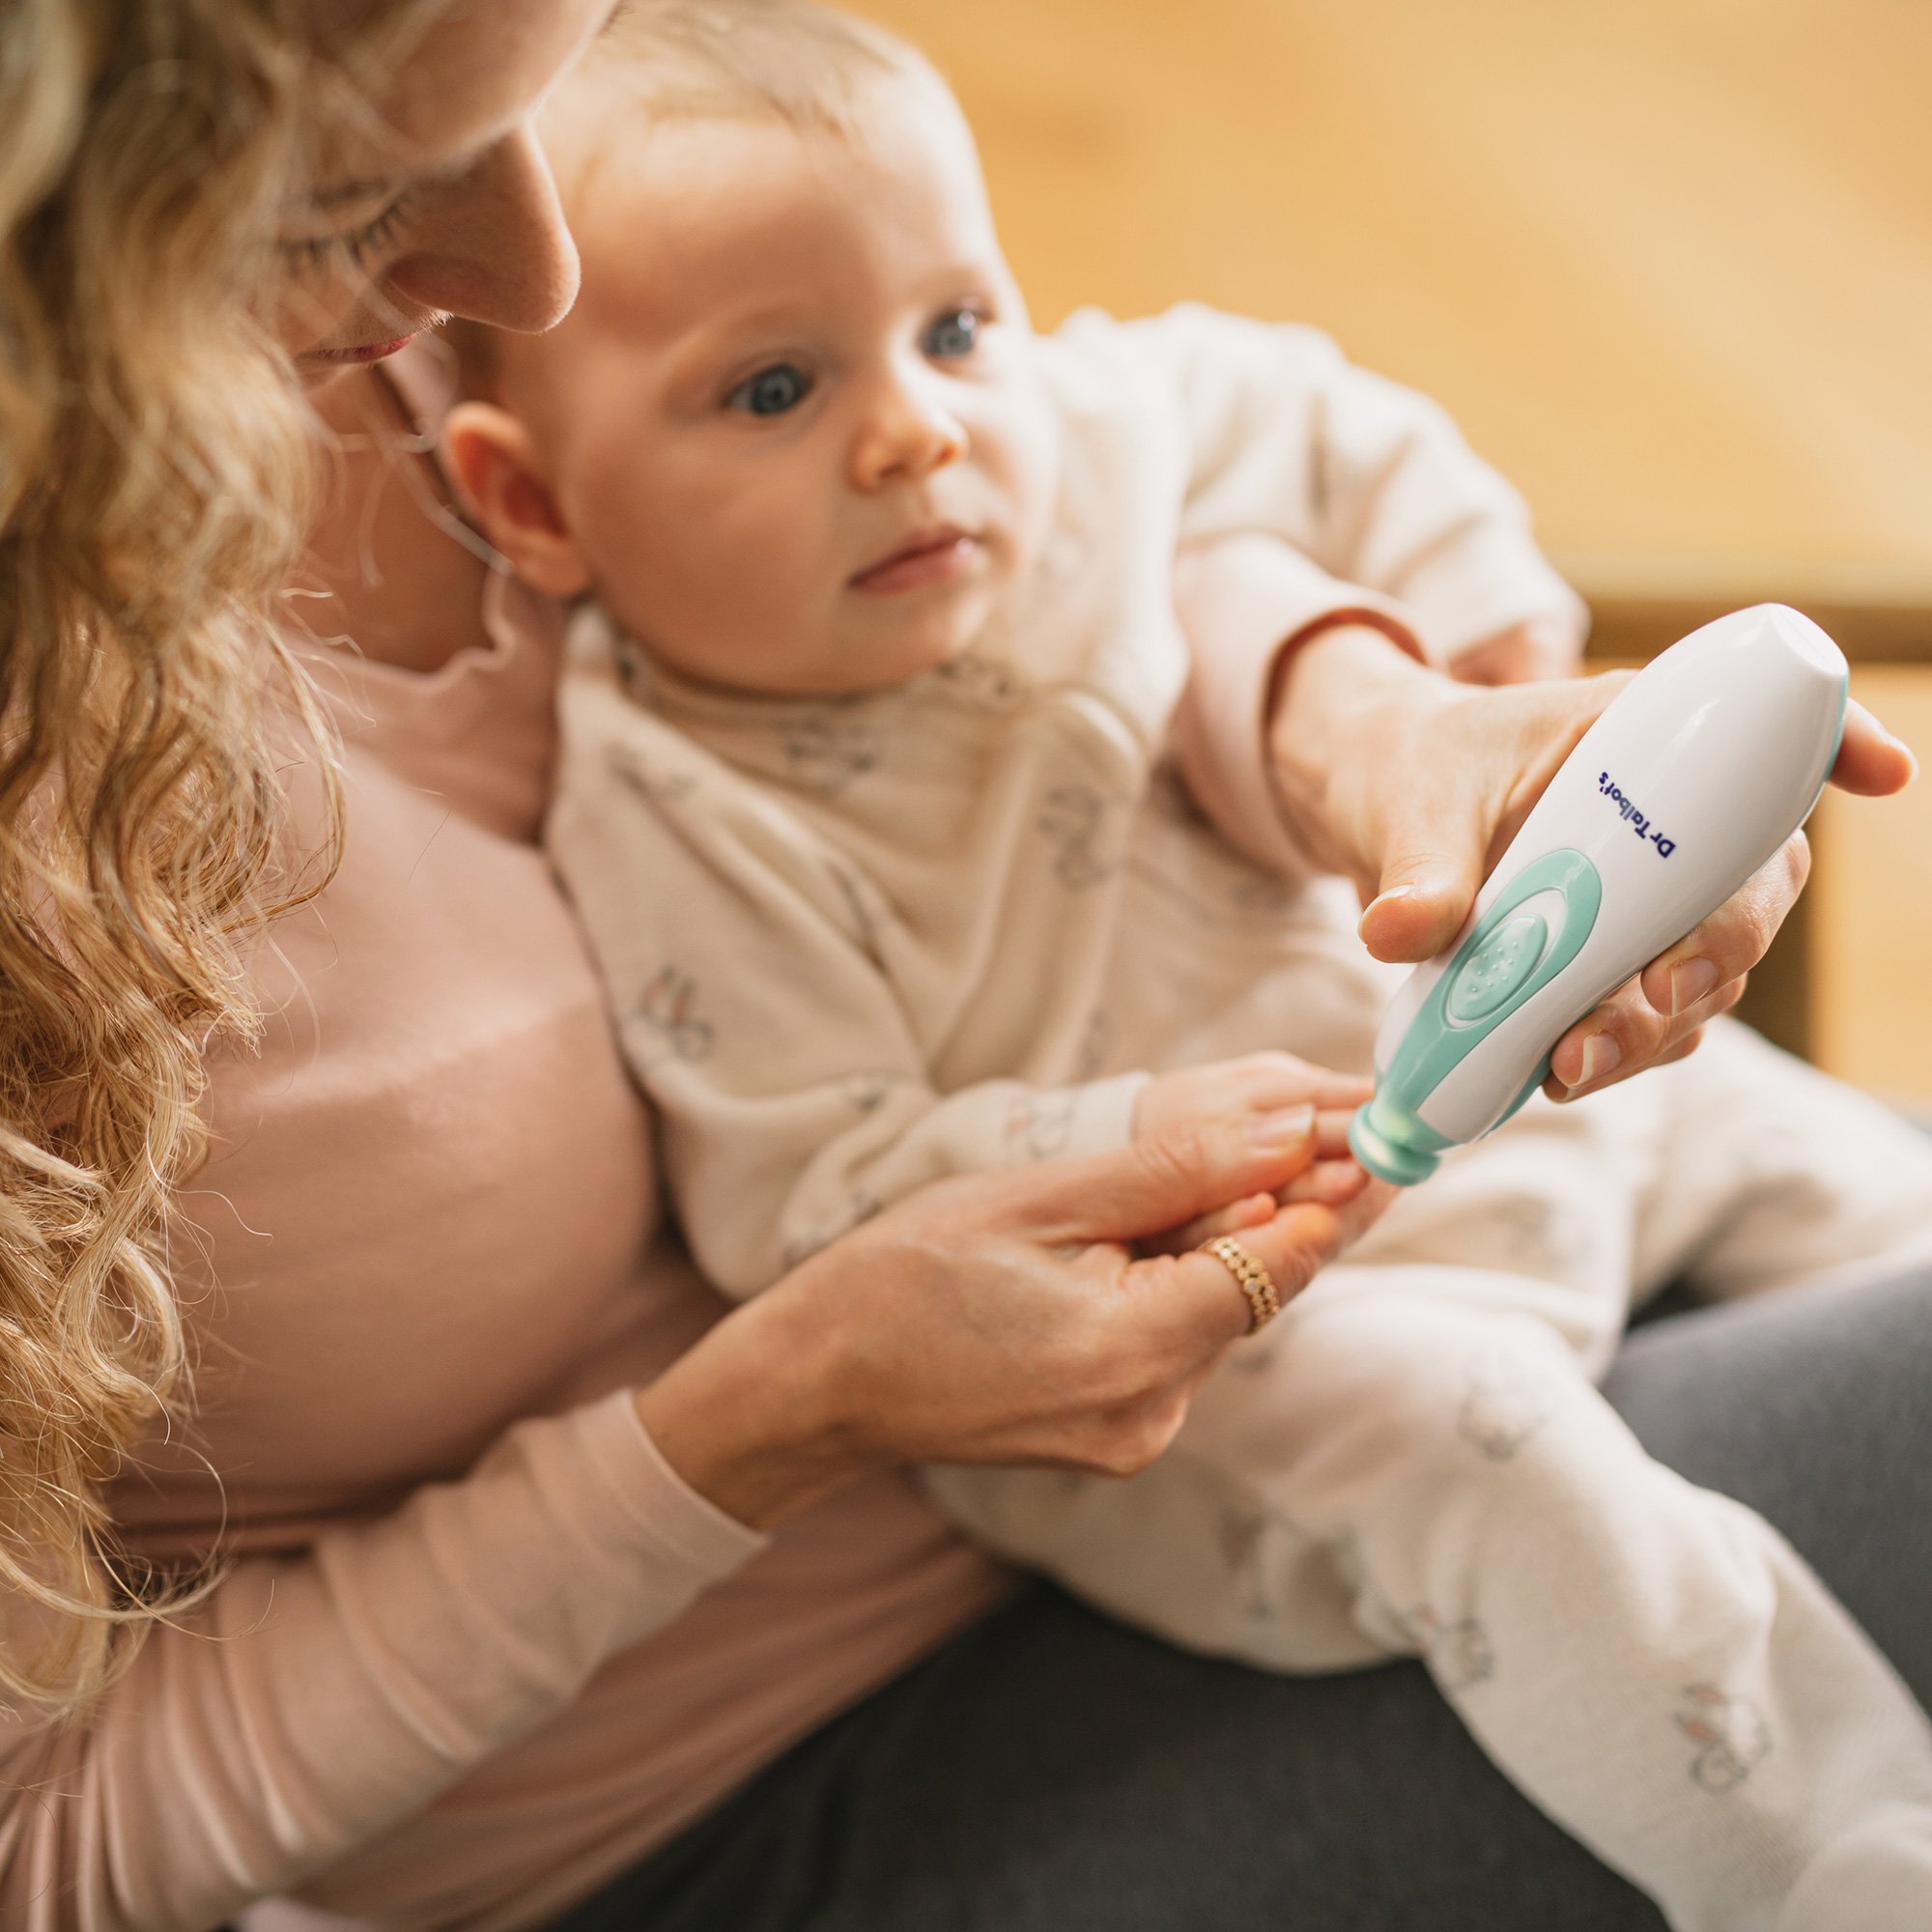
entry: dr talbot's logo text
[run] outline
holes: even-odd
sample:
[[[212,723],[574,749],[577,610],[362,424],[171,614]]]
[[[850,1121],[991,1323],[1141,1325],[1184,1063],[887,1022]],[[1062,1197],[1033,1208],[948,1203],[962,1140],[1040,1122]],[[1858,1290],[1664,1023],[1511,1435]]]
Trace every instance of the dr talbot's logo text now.
[[[1621,815],[1637,835],[1654,844],[1662,857],[1668,858],[1674,851],[1676,841],[1652,828],[1647,817],[1616,785],[1607,772],[1600,773],[1599,788],[1617,808]]]

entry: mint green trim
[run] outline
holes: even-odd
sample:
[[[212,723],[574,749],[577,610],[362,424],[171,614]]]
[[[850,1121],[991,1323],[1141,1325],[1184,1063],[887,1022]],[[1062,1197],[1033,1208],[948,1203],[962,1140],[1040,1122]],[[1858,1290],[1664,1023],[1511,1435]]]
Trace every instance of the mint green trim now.
[[[1431,1176],[1439,1164],[1440,1154],[1455,1144],[1380,1094],[1351,1117],[1348,1141],[1358,1161],[1371,1173],[1396,1185],[1410,1186]],[[1515,1116],[1540,1089],[1549,1073],[1549,1056],[1546,1056],[1489,1131],[1493,1132]]]
[[[1571,847],[1547,854],[1518,875],[1468,935],[1406,1032],[1372,1101],[1350,1121],[1350,1144],[1364,1166],[1396,1185],[1410,1185],[1435,1170],[1439,1153],[1454,1144],[1418,1118],[1418,1109],[1453,1068],[1506,1018],[1570,964],[1591,932],[1602,906],[1602,879],[1588,857]],[[1529,930],[1545,924],[1536,915],[1512,924],[1513,937],[1495,938],[1517,908],[1533,896],[1553,890],[1561,894],[1566,911],[1555,938]],[[1522,1105],[1547,1073],[1548,1058],[1502,1118]]]
[[[1593,864],[1579,851],[1566,847],[1545,855],[1519,874],[1471,932],[1411,1023],[1381,1084],[1412,1113],[1451,1070],[1512,1011],[1536,993],[1574,959],[1591,931],[1601,907],[1604,887]],[[1515,995],[1473,1025],[1456,1027],[1446,1013],[1451,990],[1498,927],[1524,900],[1550,890],[1561,893],[1566,906],[1562,926],[1531,972],[1520,981]]]

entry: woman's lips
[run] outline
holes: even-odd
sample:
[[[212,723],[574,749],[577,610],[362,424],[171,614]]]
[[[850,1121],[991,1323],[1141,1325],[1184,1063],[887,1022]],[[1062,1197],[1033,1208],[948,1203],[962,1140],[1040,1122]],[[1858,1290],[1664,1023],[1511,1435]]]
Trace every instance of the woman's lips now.
[[[955,528],[950,527],[918,534],[876,564],[853,577],[850,587],[871,594],[895,594],[962,579],[977,567],[980,547],[978,539]]]
[[[413,331],[386,342],[345,349],[318,350],[307,352],[305,359],[333,363],[359,363],[381,359],[398,352],[409,344],[419,331]]]

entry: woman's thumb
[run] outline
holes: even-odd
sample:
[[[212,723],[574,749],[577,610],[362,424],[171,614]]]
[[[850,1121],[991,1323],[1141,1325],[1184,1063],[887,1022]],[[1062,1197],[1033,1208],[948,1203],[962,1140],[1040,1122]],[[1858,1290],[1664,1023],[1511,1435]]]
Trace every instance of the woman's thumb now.
[[[1391,816],[1377,895],[1363,911],[1358,931],[1370,953],[1385,961],[1407,962],[1428,959],[1448,946],[1465,921],[1483,878],[1489,832],[1474,822],[1467,810],[1454,810],[1447,800],[1419,796],[1419,786]]]
[[[1495,849],[1497,855],[1590,724],[1627,681],[1627,674],[1610,673],[1469,694],[1458,716],[1447,718],[1435,757],[1412,773],[1390,773],[1378,893],[1363,914],[1359,932],[1372,953],[1387,961],[1428,959],[1451,943],[1466,919]]]

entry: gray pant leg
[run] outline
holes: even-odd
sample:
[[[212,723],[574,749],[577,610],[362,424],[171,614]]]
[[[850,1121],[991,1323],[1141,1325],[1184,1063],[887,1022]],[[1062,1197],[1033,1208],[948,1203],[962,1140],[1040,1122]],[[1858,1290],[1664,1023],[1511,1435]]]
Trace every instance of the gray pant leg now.
[[[1791,1292],[1660,1321],[1629,1335],[1605,1381],[1605,1392],[1653,1455],[1698,1484],[1733,1496],[1757,1510],[1788,1537],[1889,1658],[1923,1705],[1932,1704],[1932,1268],[1871,1288]]]
[[[1321,1679],[1287,1680],[1182,1654],[1039,1587],[802,1745],[704,1823],[566,1921],[560,1932],[1662,1932],[1654,1907],[1548,1823],[1492,1769],[1415,1664]],[[1784,1531],[1885,1647],[1923,1702],[1932,1691],[1932,1274],[1882,1287],[1770,1297],[1661,1322],[1628,1341],[1608,1392],[1654,1453],[1697,1482],[1737,1494]]]

